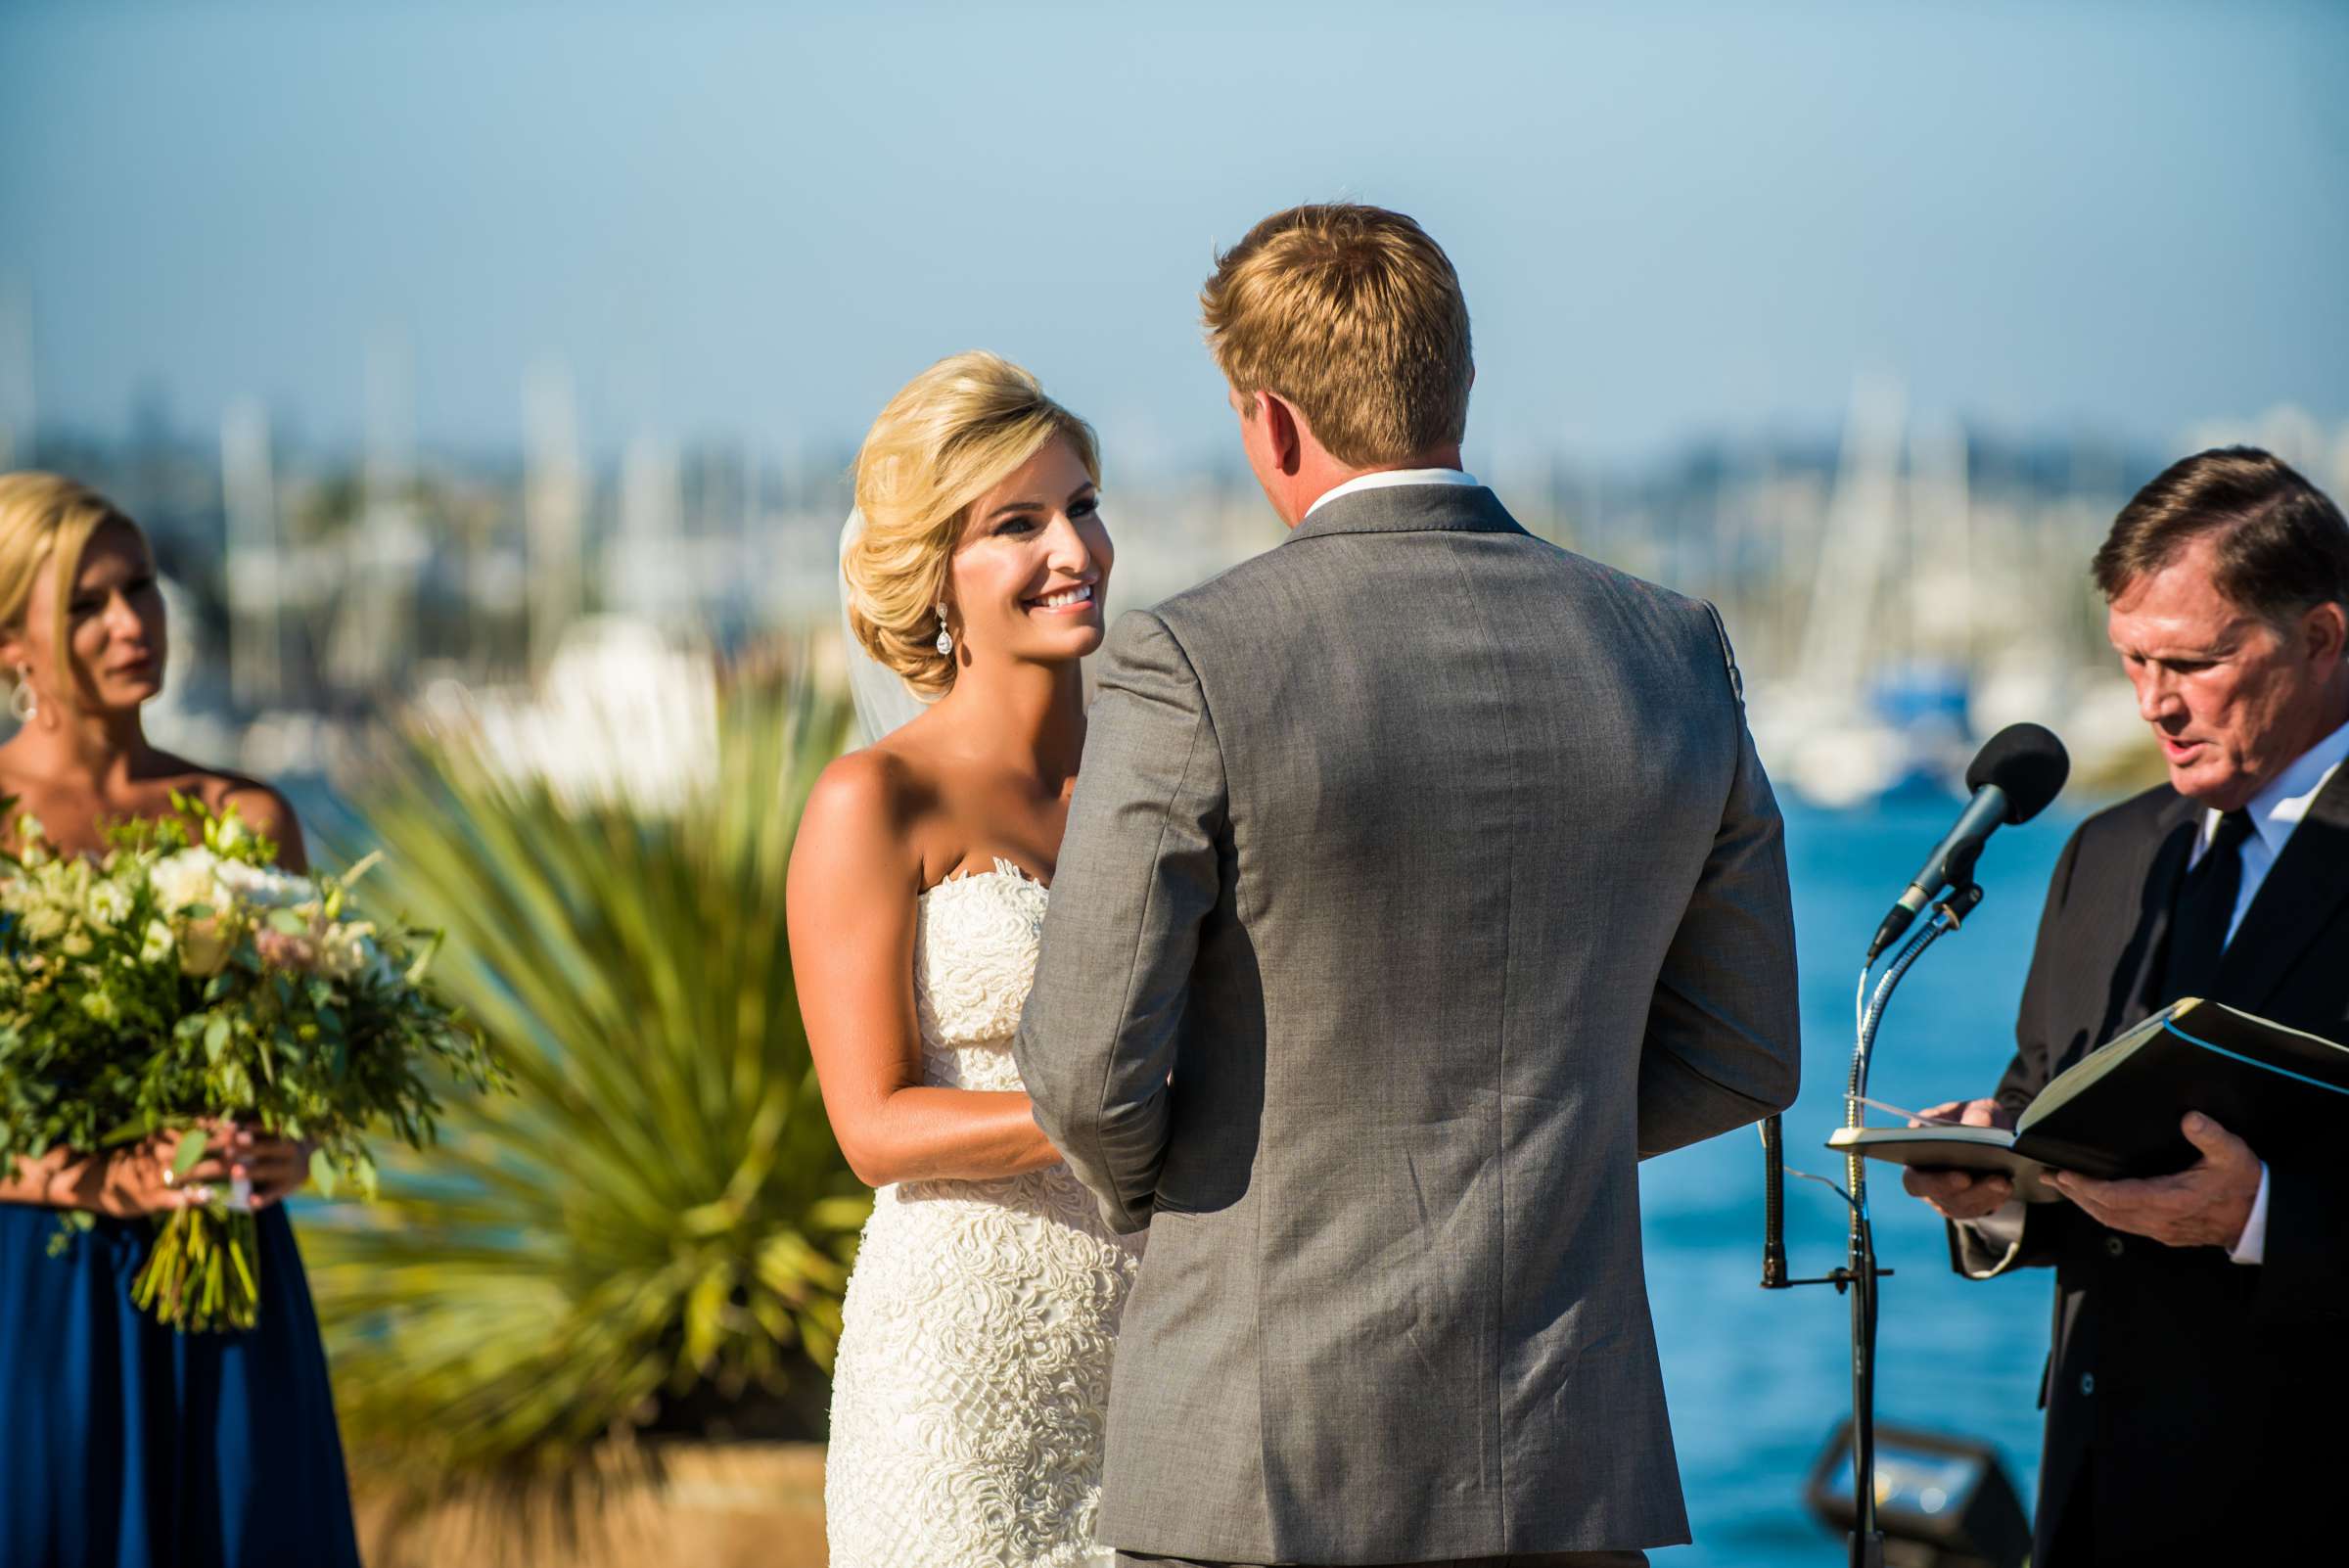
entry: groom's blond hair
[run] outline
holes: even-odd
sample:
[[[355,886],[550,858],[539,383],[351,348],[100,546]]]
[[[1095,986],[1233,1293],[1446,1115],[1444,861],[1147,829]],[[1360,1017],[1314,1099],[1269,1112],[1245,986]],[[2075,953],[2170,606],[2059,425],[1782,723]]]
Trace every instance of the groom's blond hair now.
[[[955,664],[935,647],[942,625],[936,606],[945,597],[950,561],[970,506],[1057,437],[1068,441],[1093,483],[1100,480],[1096,441],[1087,423],[1046,395],[1035,375],[992,352],[969,351],[941,360],[909,381],[875,419],[856,457],[854,490],[865,527],[843,554],[850,628],[864,649],[923,697],[941,696],[952,683]]]
[[[1220,258],[1200,297],[1210,348],[1232,388],[1246,398],[1261,391],[1278,395],[1299,410],[1325,451],[1352,468],[1401,464],[1461,440],[1473,373],[1469,319],[1457,275],[1442,249],[1410,217],[1373,206],[1333,204],[1301,206],[1266,217]]]

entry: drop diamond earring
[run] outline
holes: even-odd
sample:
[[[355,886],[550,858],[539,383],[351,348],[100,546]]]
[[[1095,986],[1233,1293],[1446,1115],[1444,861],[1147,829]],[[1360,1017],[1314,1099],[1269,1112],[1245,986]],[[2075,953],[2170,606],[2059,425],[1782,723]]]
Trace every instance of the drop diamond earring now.
[[[16,671],[17,679],[8,699],[10,711],[20,722],[29,722],[37,712],[37,698],[31,686],[29,666],[19,665]]]
[[[940,630],[935,642],[936,651],[943,657],[950,657],[954,649],[954,641],[945,622],[946,608],[942,601],[937,607],[937,612],[940,622]]]

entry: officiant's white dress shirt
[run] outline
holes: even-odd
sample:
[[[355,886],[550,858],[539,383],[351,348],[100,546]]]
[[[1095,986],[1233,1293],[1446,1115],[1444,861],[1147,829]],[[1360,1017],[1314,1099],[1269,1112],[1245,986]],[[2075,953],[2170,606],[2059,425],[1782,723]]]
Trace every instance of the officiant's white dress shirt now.
[[[2316,799],[2349,756],[2349,724],[2344,724],[2297,758],[2246,805],[2253,830],[2240,845],[2241,882],[2227,930],[2231,941],[2284,846]],[[2263,1160],[2259,1186],[2249,1219],[2229,1257],[2238,1265],[2262,1263],[2269,1202],[2269,1173]],[[2212,842],[2224,813],[2207,809],[2191,863],[2198,862]]]

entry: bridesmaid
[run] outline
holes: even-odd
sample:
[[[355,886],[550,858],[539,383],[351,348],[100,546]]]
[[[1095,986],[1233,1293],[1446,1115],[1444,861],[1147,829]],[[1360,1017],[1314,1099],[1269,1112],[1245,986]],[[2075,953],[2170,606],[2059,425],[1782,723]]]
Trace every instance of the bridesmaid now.
[[[323,1350],[283,1198],[303,1184],[307,1166],[296,1144],[223,1128],[184,1183],[171,1176],[176,1134],[111,1152],[61,1151],[0,1171],[0,1428],[9,1438],[0,1470],[0,1568],[60,1564],[207,1568],[288,1563],[356,1568],[359,1561]],[[22,729],[0,748],[0,794],[17,798],[5,824],[13,847],[20,813],[32,812],[59,853],[101,852],[106,822],[170,816],[174,790],[225,809],[276,842],[288,869],[304,869],[299,826],[284,799],[266,785],[173,758],[145,739],[139,708],[162,686],[165,616],[149,543],[137,526],[90,489],[51,475],[0,474],[0,676]],[[241,1174],[255,1193],[261,1268],[258,1326],[247,1333],[176,1333],[132,1306],[128,1288],[147,1257],[152,1217],[198,1201]],[[59,1259],[46,1256],[64,1208],[98,1216]]]

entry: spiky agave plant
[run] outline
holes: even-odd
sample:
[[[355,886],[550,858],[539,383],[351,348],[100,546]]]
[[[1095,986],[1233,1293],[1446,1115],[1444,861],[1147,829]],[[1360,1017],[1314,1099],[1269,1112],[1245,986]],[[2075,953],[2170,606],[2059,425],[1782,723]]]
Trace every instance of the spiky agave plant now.
[[[438,1146],[386,1168],[380,1204],[324,1213],[306,1223],[304,1243],[354,1464],[412,1490],[577,1499],[576,1484],[612,1476],[614,1450],[643,1426],[671,1430],[762,1402],[820,1415],[849,1259],[870,1200],[847,1170],[827,1128],[794,993],[784,924],[784,881],[791,844],[812,777],[838,750],[848,715],[838,697],[765,680],[721,700],[714,778],[671,812],[556,798],[544,783],[512,777],[460,739],[415,733],[350,793],[357,816],[387,855],[374,898],[446,936],[438,982],[484,1027],[517,1092],[452,1101]]]

